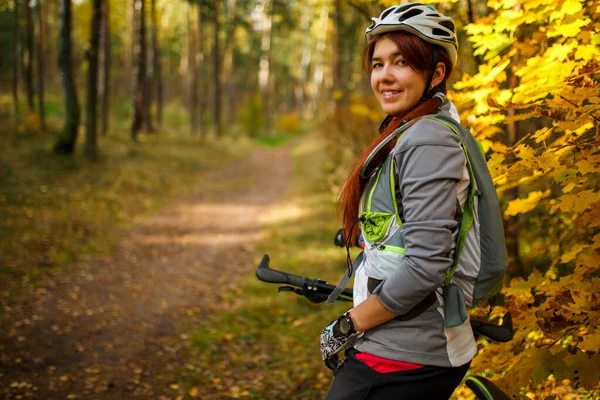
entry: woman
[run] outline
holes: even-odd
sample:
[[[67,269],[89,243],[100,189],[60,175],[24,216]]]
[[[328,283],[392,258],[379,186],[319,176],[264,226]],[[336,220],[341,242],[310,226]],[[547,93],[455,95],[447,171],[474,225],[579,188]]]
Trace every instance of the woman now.
[[[382,132],[369,147],[348,178],[340,197],[345,237],[356,238],[359,222],[366,245],[357,270],[354,285],[354,308],[324,328],[321,338],[321,353],[329,367],[337,371],[327,399],[448,399],[462,380],[477,350],[466,311],[458,322],[448,323],[444,285],[445,275],[453,266],[456,238],[469,187],[469,178],[465,156],[458,136],[450,127],[452,104],[445,98],[446,82],[457,61],[457,41],[453,22],[431,7],[420,4],[407,4],[386,9],[366,31],[367,46],[362,61],[371,78],[371,88],[387,117],[381,127]],[[340,366],[331,364],[332,356],[346,347],[346,360]]]

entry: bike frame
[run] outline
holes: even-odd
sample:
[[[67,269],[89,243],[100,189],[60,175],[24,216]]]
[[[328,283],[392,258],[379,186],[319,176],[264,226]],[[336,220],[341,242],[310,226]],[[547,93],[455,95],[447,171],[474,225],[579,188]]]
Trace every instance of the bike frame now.
[[[268,283],[283,284],[278,291],[289,291],[307,298],[314,303],[321,303],[326,301],[330,293],[335,289],[335,285],[330,285],[326,281],[299,276],[270,268],[270,259],[268,255],[264,255],[256,270],[256,275],[259,280]],[[506,342],[512,339],[513,333],[511,313],[506,313],[503,317],[503,324],[497,325],[483,321],[471,320],[471,325],[475,336],[484,336],[499,342]],[[497,386],[487,379],[480,376],[471,375],[465,378],[465,383],[480,400],[509,400],[508,396],[501,391]],[[353,289],[345,289],[336,301],[352,301]]]

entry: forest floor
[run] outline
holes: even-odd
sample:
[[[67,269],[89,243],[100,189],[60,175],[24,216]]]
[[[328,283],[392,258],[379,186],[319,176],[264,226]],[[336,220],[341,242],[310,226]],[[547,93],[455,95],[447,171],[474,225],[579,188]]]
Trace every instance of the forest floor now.
[[[193,330],[210,315],[220,309],[222,299],[236,287],[242,278],[252,273],[256,262],[255,247],[260,235],[260,216],[285,193],[293,170],[293,161],[287,148],[259,148],[222,169],[210,172],[206,180],[221,184],[198,188],[191,194],[186,194],[155,214],[141,219],[119,237],[116,250],[108,256],[81,263],[74,268],[54,271],[41,279],[32,294],[5,291],[0,297],[5,316],[0,338],[0,398],[71,399],[155,399],[190,398],[189,394],[182,395],[174,375],[184,367],[191,356]],[[193,393],[194,398],[216,398],[200,389]]]

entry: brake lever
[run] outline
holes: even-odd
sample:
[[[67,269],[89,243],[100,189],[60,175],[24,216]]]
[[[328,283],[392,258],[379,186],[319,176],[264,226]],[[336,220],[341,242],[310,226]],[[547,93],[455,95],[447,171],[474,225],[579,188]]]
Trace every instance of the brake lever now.
[[[290,286],[282,286],[278,288],[278,293],[280,292],[289,291],[293,292],[299,295],[302,295],[300,289]]]
[[[278,288],[278,292],[282,292],[287,291],[292,292],[298,295],[302,296],[306,298],[313,303],[322,303],[326,301],[328,297],[328,295],[320,293],[316,293],[308,289],[302,288],[304,289],[297,288],[290,286],[282,286]]]

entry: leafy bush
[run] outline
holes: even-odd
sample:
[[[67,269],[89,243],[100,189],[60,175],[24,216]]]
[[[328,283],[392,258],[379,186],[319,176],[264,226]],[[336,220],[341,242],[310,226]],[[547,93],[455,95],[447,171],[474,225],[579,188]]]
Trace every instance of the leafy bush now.
[[[286,114],[278,120],[275,126],[276,129],[292,134],[296,134],[300,133],[301,129],[301,121],[299,116],[296,112],[292,112]]]
[[[239,120],[245,134],[252,137],[259,135],[264,130],[265,124],[263,115],[262,104],[260,96],[256,93],[252,98],[245,102],[239,114]]]

